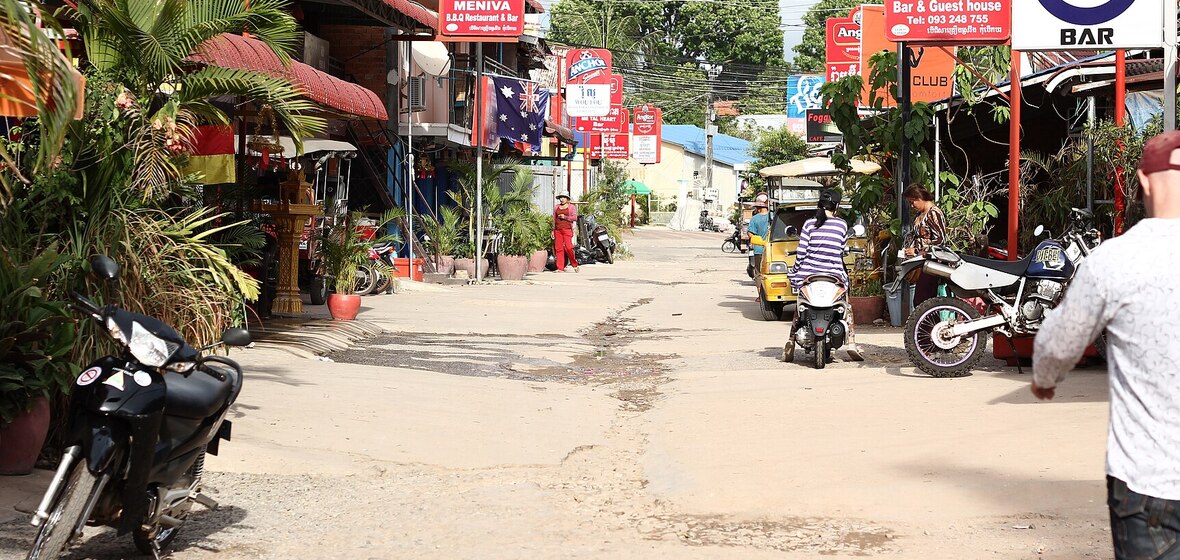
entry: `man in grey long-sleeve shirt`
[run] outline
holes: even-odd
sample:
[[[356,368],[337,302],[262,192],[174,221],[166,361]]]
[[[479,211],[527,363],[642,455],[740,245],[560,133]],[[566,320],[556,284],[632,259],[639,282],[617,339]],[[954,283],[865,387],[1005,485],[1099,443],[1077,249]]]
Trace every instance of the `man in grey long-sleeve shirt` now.
[[[1104,329],[1107,335],[1110,391],[1110,416],[1106,464],[1109,509],[1116,559],[1180,559],[1180,342],[1180,190],[1180,132],[1170,132],[1152,138],[1145,147],[1138,174],[1149,217],[1121,236],[1104,243],[1081,265],[1061,305],[1047,317],[1035,341],[1032,391],[1038,399],[1053,399],[1055,387],[1080,358],[1086,348]]]

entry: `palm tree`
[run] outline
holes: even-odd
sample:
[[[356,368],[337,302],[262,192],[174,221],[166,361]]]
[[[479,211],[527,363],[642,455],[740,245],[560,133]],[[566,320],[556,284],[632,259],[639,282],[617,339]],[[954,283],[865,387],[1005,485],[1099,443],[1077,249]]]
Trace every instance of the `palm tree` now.
[[[285,64],[300,37],[294,18],[285,11],[288,0],[82,0],[67,11],[84,42],[88,61],[99,75],[126,88],[124,104],[150,125],[136,147],[136,171],[130,183],[147,197],[160,186],[181,179],[169,146],[177,146],[197,122],[228,123],[226,115],[209,101],[220,96],[238,96],[254,101],[273,112],[277,122],[290,131],[300,150],[302,138],[325,128],[324,119],[308,115],[315,107],[287,80],[255,72],[208,66],[196,69],[189,59],[204,43],[222,34],[248,31],[251,37],[268,44]],[[176,138],[174,143],[158,142],[161,131]]]
[[[641,62],[642,54],[650,51],[653,36],[643,34],[639,16],[635,14],[619,14],[609,2],[581,4],[562,2],[554,7],[552,17],[552,40],[575,45],[609,49],[617,65],[631,68]]]
[[[14,76],[12,82],[23,82],[26,77],[34,96],[40,117],[38,121],[42,148],[30,166],[22,170],[12,153],[0,143],[0,155],[13,177],[25,184],[29,183],[29,177],[44,171],[45,167],[57,161],[68,126],[74,117],[78,99],[82,94],[75,76],[76,72],[67,58],[58,49],[56,45],[37,24],[30,5],[19,0],[0,0],[0,59],[24,65],[27,76]],[[0,209],[7,207],[12,191],[8,173],[0,175]],[[49,14],[39,14],[44,26],[60,33],[61,29]],[[11,101],[14,96],[0,92],[0,97]]]

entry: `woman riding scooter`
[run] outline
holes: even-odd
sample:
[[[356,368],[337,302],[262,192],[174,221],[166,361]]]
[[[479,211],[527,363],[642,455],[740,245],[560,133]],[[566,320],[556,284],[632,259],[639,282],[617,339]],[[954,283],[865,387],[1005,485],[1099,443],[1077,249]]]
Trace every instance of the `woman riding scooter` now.
[[[793,288],[797,294],[809,276],[820,274],[830,275],[840,280],[845,287],[849,283],[844,261],[844,252],[849,236],[849,228],[846,221],[834,215],[842,196],[838,191],[831,189],[824,189],[820,194],[815,217],[807,220],[801,229],[795,265],[788,273]],[[848,342],[846,347],[849,357],[857,362],[863,359],[855,340],[855,332],[851,306],[846,309],[848,324]],[[794,343],[795,332],[792,328],[790,345]],[[797,304],[795,322],[798,322],[799,307]]]

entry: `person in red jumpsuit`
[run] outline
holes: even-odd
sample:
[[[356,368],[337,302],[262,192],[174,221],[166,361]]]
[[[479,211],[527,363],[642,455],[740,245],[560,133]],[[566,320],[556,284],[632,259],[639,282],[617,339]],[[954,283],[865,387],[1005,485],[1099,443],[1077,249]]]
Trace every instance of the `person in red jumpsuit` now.
[[[556,272],[565,272],[567,254],[570,264],[576,273],[579,269],[574,250],[573,233],[573,225],[577,220],[577,210],[570,202],[570,196],[563,194],[557,195],[558,204],[554,211],[554,250],[556,262]]]

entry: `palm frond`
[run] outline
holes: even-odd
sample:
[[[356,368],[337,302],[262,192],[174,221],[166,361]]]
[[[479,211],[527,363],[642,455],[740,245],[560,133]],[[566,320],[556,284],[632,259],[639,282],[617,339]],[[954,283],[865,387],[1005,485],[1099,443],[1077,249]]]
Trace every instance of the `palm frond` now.
[[[301,144],[301,138],[312,136],[326,130],[326,122],[323,118],[310,115],[317,108],[313,103],[302,98],[302,92],[287,80],[256,72],[216,67],[207,67],[179,78],[181,86],[175,96],[184,104],[224,95],[240,95],[270,106],[274,111],[277,121],[290,131],[297,144]]]
[[[41,135],[41,149],[30,169],[35,173],[42,171],[56,161],[82,92],[77,86],[75,79],[75,71],[70,62],[37,24],[29,4],[16,0],[1,0],[0,5],[0,32],[10,53],[16,55],[23,63],[33,91],[38,92],[35,98],[39,116],[38,123]],[[43,27],[61,33],[61,28],[49,14],[40,13]],[[6,206],[8,193],[0,191],[0,207]],[[11,155],[4,152],[3,157],[6,163],[13,164]]]
[[[300,37],[296,21],[286,10],[289,4],[288,0],[254,0],[244,5],[240,0],[201,0],[190,2],[186,30],[177,37],[177,43],[191,53],[206,41],[222,33],[249,31],[252,37],[266,43],[280,58],[284,64],[289,63],[291,54],[298,44]]]

